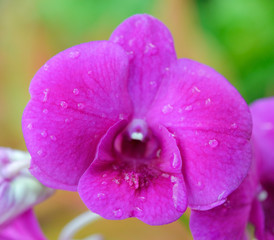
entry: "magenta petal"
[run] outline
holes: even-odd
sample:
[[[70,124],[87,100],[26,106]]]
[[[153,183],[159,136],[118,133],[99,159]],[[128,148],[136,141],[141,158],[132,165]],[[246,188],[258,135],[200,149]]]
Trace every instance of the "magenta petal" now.
[[[69,190],[75,190],[79,179],[93,160],[97,144],[109,127],[122,118],[127,118],[131,111],[131,107],[127,90],[128,60],[125,52],[119,45],[110,42],[103,41],[86,43],[70,48],[58,54],[47,62],[37,73],[31,83],[30,87],[31,99],[24,112],[22,123],[25,141],[32,158],[31,167],[31,173],[47,186]]]
[[[192,210],[190,220],[190,228],[193,236],[195,240],[216,240],[214,239],[223,240],[231,239],[236,240],[246,240],[246,228],[249,218],[252,204],[253,200],[256,195],[257,191],[257,186],[258,182],[257,175],[255,167],[252,168],[248,175],[238,189],[233,192],[227,199],[225,203],[215,208],[205,211]]]
[[[135,112],[135,116],[143,116],[147,111],[154,98],[160,84],[165,73],[169,68],[170,64],[176,60],[176,54],[174,48],[172,36],[166,26],[161,22],[155,18],[145,14],[133,16],[124,21],[113,33],[110,39],[110,41],[114,42],[122,46],[127,53],[130,61],[129,70],[129,92],[134,104]]]
[[[181,161],[176,142],[172,136],[165,128],[161,127],[157,130],[158,137],[161,139],[162,150],[157,159],[149,159],[149,163],[142,159],[129,159],[125,162],[115,154],[113,148],[114,140],[117,136],[126,126],[126,121],[122,121],[112,127],[102,139],[98,146],[97,154],[95,160],[79,181],[78,191],[82,199],[90,210],[108,219],[124,219],[130,217],[135,217],[150,225],[157,225],[169,223],[179,218],[186,209],[187,205],[185,185],[181,170]],[[174,163],[174,155],[178,156]]]
[[[251,109],[253,120],[253,133],[255,144],[256,150],[260,156],[260,159],[258,159],[258,166],[260,170],[260,175],[262,183],[272,183],[274,186],[274,153],[273,149],[274,145],[274,97],[262,99],[255,102],[251,105]]]
[[[28,210],[9,223],[9,224],[2,228],[0,228],[0,239],[5,240],[17,240],[21,239],[26,240],[46,240],[42,232],[34,214],[32,210]]]
[[[247,174],[251,160],[250,142],[251,130],[251,118],[248,106],[233,86],[219,74],[209,67],[191,60],[181,59],[177,64],[170,68],[170,74],[164,79],[150,111],[147,116],[151,125],[157,124],[159,122],[173,132],[180,148],[182,159],[182,167],[187,187],[189,206],[194,209],[201,210],[206,210],[223,203],[228,195],[239,186]]]

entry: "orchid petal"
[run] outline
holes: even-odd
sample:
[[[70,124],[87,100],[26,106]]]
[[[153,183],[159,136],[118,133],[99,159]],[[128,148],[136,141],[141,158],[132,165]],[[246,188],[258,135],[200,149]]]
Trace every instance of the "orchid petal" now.
[[[163,76],[168,69],[171,63],[176,61],[176,54],[174,48],[172,36],[166,26],[154,17],[144,14],[139,15],[134,15],[126,20],[118,26],[111,36],[110,41],[114,42],[122,46],[127,53],[130,61],[129,68],[129,93],[134,105],[134,115],[137,117],[143,116],[148,110],[162,81]]]
[[[251,135],[251,117],[248,107],[234,87],[227,82],[222,76],[209,67],[191,60],[183,59],[170,68],[170,73],[163,81],[161,87],[149,112],[146,117],[151,125],[161,123],[166,127],[175,135],[181,152],[183,168],[189,200],[189,206],[194,209],[201,210],[205,210],[219,205],[223,203],[229,194],[237,188],[246,176],[251,162],[251,149],[249,140]]]
[[[25,109],[22,122],[24,136],[27,147],[32,157],[31,172],[44,184],[50,187],[71,190],[75,190],[79,179],[94,159],[95,152],[97,144],[108,128],[121,118],[127,118],[131,111],[131,107],[127,90],[128,59],[124,51],[119,45],[103,41],[99,42],[84,43],[66,50],[58,54],[46,63],[38,72],[32,81],[30,86],[31,100]]]

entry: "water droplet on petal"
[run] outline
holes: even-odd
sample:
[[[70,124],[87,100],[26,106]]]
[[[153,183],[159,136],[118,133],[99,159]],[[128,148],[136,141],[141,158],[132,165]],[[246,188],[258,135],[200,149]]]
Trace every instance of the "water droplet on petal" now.
[[[120,218],[123,214],[122,210],[120,209],[115,210],[113,212],[114,216]]]
[[[191,111],[193,109],[192,105],[187,106],[185,107],[185,111]]]
[[[48,113],[48,109],[43,109],[43,113],[46,114]]]
[[[196,86],[195,85],[192,89],[192,93],[196,93],[194,92],[199,93],[202,91]]]
[[[129,51],[128,53],[127,51],[127,54],[129,58],[129,60],[132,60],[134,57],[134,52],[133,51]]]
[[[79,93],[79,91],[76,87],[74,90],[73,88],[73,93],[74,95],[78,95]]]
[[[173,153],[172,162],[172,166],[174,169],[179,168],[181,163],[180,160],[180,159],[176,153]]]
[[[139,207],[135,207],[135,212],[136,216],[140,217],[144,215],[142,214],[144,214],[142,209]]]
[[[150,55],[154,55],[158,52],[157,48],[154,44],[150,43],[146,44],[145,48],[144,53]]]
[[[37,153],[39,156],[44,156],[45,154],[46,153],[42,150],[38,150]]]
[[[60,104],[63,109],[66,109],[68,106],[67,102],[63,101],[61,101]]]
[[[103,178],[107,177],[107,174],[103,174],[102,176]]]
[[[211,99],[209,97],[207,100],[206,98],[205,104],[208,105],[211,103]]]
[[[43,98],[43,102],[46,102],[48,99],[48,95],[49,89],[45,89],[43,92],[44,96]]]
[[[238,127],[236,123],[232,123],[234,124],[231,124],[231,128],[233,129],[237,129]]]
[[[154,81],[150,81],[150,85],[153,87],[156,87],[157,85],[158,84]]]
[[[47,134],[46,130],[45,130],[41,132],[41,136],[45,138],[46,136],[47,138]]]
[[[211,139],[213,140],[209,140],[209,146],[213,148],[217,147],[219,143],[218,142],[216,139]]]
[[[27,126],[27,127],[30,131],[33,127],[31,123],[30,122]]]
[[[267,191],[263,190],[259,193],[258,198],[258,200],[261,201],[261,202],[266,200],[268,196],[268,195]]]
[[[103,185],[107,185],[107,182],[106,181],[102,181],[101,184]]]
[[[122,120],[125,118],[124,114],[119,114],[119,119]]]
[[[52,141],[56,141],[58,139],[53,135],[51,135],[50,138]]]
[[[78,51],[72,51],[69,53],[69,57],[73,59],[77,59],[80,55],[80,52]]]
[[[226,191],[223,191],[218,197],[217,199],[220,200],[222,199]]]
[[[158,149],[156,153],[157,158],[159,158],[161,154],[161,149]]]
[[[197,184],[199,186],[201,186],[201,182],[199,180]]]
[[[85,105],[82,103],[78,103],[77,106],[79,110],[80,110],[84,109]]]
[[[105,199],[105,197],[106,197],[104,193],[98,193],[97,196],[97,198],[101,200]]]
[[[46,62],[46,65],[45,63],[43,67],[44,71],[48,71],[49,66]]]
[[[168,71],[171,69],[168,67],[166,67],[165,70]]]
[[[128,44],[130,47],[134,45],[133,44],[135,40],[134,37],[132,40],[131,38],[128,42]]]
[[[143,202],[147,199],[143,196],[141,196],[137,198],[139,199],[139,200]]]
[[[165,105],[162,109],[162,112],[165,114],[169,113],[173,111],[173,106],[169,104]]]

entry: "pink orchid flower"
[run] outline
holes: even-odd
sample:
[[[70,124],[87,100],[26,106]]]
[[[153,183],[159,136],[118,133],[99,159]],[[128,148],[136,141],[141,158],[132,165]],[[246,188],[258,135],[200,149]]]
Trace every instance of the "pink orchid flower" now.
[[[253,120],[253,150],[254,154],[253,163],[248,175],[241,185],[229,196],[224,204],[208,211],[198,211],[194,210],[191,212],[190,227],[195,240],[223,240],[230,239],[241,240],[248,239],[246,228],[249,221],[255,226],[255,235],[258,240],[274,240],[274,156],[273,152],[274,142],[274,97],[271,98],[258,100],[251,105],[251,109]]]
[[[122,23],[113,33],[108,41],[89,42],[72,47],[58,54],[51,59],[37,72],[30,85],[31,99],[24,112],[22,124],[27,147],[32,157],[31,172],[44,184],[54,188],[77,191],[90,210],[108,219],[124,219],[130,217],[135,217],[151,225],[165,224],[176,220],[183,214],[187,207],[206,210],[222,204],[230,193],[238,187],[247,174],[251,160],[250,142],[251,130],[251,119],[248,106],[238,92],[225,78],[209,67],[189,59],[177,59],[171,34],[161,22],[146,14],[131,17]]]

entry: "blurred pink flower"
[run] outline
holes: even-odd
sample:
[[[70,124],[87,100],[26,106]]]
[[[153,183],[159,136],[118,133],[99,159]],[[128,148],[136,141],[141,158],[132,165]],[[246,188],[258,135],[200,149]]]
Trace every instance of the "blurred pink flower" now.
[[[209,67],[188,59],[177,59],[171,35],[167,28],[158,20],[148,15],[135,15],[124,22],[116,29],[108,41],[89,42],[75,46],[58,54],[50,60],[37,72],[30,86],[31,99],[24,112],[22,122],[24,135],[28,149],[32,157],[31,172],[42,182],[50,187],[68,190],[78,190],[81,197],[90,210],[108,219],[122,219],[130,217],[136,217],[151,225],[168,223],[180,218],[188,205],[194,209],[209,209],[223,203],[229,194],[238,187],[247,174],[251,157],[250,149],[251,119],[248,107],[237,91],[225,78]]]
[[[251,105],[251,109],[253,120],[253,144],[254,160],[248,175],[239,188],[230,195],[224,204],[208,211],[191,211],[190,227],[195,240],[220,240],[231,239],[240,240],[247,239],[246,230],[247,223],[250,222],[255,226],[255,235],[258,240],[274,240],[274,156],[273,152],[274,142],[274,98],[268,98],[256,101]]]
[[[15,240],[21,239],[28,240],[40,240],[45,239],[39,227],[39,225],[31,209],[35,205],[49,197],[54,191],[45,187],[32,176],[27,169],[30,163],[30,155],[25,152],[0,147],[0,239]]]
[[[2,227],[0,225],[0,239],[5,240],[20,240],[18,239],[27,240],[46,240],[42,232],[34,214],[32,210],[28,210],[22,214],[18,216],[10,222]]]

